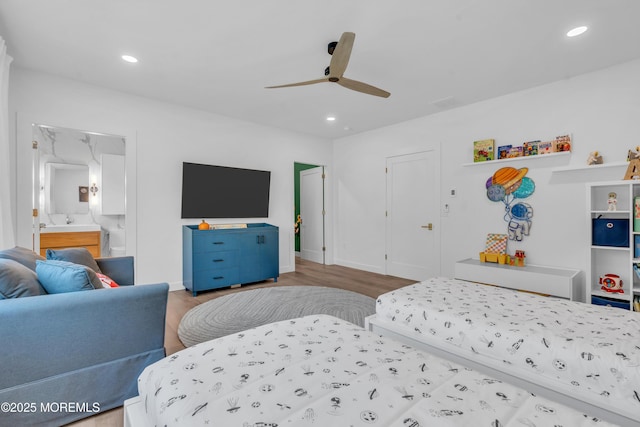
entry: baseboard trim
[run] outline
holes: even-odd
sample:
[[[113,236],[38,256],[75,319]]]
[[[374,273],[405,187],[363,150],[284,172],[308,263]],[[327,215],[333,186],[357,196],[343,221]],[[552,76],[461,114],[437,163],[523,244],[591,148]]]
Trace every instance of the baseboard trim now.
[[[384,267],[358,263],[344,260],[342,259],[336,259],[334,264],[342,266],[356,269],[366,271],[383,275],[387,275],[386,274]]]

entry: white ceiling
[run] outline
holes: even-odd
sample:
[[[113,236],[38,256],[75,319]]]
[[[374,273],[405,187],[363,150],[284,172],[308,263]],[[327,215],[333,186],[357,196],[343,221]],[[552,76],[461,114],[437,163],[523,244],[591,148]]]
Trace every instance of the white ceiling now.
[[[0,31],[14,60],[13,66],[41,71],[145,97],[153,98],[280,128],[333,139],[416,118],[640,58],[640,0],[328,0],[320,1],[286,0],[0,0]],[[321,78],[330,60],[326,44],[339,38],[344,30],[357,33],[346,76],[391,91],[391,97],[386,99],[351,91],[332,83],[280,89],[263,89],[268,86]],[[577,25],[589,25],[589,32],[570,40],[564,33]],[[127,64],[119,58],[125,52],[140,58],[137,64]],[[324,120],[331,113],[338,118],[332,124]]]

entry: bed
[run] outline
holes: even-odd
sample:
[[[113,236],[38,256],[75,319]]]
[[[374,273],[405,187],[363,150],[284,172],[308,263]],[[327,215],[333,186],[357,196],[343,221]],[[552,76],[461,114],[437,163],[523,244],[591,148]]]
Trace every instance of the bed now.
[[[417,427],[430,425],[445,426],[606,426],[610,424],[478,372],[384,337],[380,337],[360,327],[328,315],[315,315],[270,324],[196,345],[168,357],[146,368],[138,379],[139,396],[125,403],[125,427],[168,426],[282,427],[287,426],[382,426]]]
[[[382,295],[377,299],[376,314],[367,319],[367,327],[376,333],[398,339],[409,344],[490,374],[531,391],[622,425],[640,425],[640,315],[628,311],[543,296],[460,280],[445,278],[433,278]]]

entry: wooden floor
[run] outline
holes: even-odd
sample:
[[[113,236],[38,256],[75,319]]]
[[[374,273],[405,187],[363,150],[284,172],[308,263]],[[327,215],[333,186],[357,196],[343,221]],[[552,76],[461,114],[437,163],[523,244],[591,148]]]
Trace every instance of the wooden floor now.
[[[282,274],[277,283],[270,281],[243,286],[239,288],[205,292],[194,298],[189,291],[174,291],[169,293],[166,324],[165,347],[168,355],[172,354],[185,348],[178,338],[177,331],[182,316],[193,307],[221,296],[252,289],[275,286],[288,286],[301,285],[335,287],[360,293],[374,298],[383,293],[414,283],[415,281],[377,274],[335,265],[323,265],[296,258],[296,272]],[[123,409],[121,407],[68,425],[76,427],[123,427]]]

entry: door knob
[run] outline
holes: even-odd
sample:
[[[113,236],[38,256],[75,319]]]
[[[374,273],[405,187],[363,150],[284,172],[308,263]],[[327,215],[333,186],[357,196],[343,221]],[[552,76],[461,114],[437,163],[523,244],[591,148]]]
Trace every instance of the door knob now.
[[[431,223],[426,224],[428,225],[422,225],[421,228],[425,228],[429,230],[432,230],[433,228],[433,224]]]

